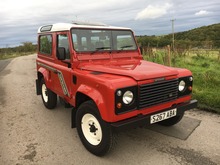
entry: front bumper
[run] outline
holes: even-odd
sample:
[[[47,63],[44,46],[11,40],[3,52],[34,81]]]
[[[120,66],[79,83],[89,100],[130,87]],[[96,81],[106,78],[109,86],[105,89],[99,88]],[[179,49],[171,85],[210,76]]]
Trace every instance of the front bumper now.
[[[127,129],[143,126],[150,125],[150,119],[151,115],[152,115],[166,111],[172,109],[177,108],[177,116],[182,114],[187,110],[189,110],[197,107],[197,100],[191,100],[190,102],[179,104],[169,108],[170,109],[165,109],[161,111],[158,111],[158,112],[146,115],[139,115],[135,117],[131,118],[121,121],[113,123],[111,123],[111,128],[112,126],[113,131],[119,132],[124,130]]]

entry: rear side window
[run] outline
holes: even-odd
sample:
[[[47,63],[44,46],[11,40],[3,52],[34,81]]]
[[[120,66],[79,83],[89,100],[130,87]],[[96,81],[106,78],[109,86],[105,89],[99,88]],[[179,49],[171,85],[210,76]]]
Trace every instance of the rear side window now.
[[[52,36],[50,35],[41,35],[39,38],[39,49],[40,53],[47,55],[51,55],[52,51]]]

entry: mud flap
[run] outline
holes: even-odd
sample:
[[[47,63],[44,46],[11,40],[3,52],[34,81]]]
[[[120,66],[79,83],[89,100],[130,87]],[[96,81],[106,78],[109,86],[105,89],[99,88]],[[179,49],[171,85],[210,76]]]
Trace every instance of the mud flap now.
[[[73,106],[71,113],[71,128],[76,128],[76,110]]]
[[[41,95],[40,82],[37,78],[36,80],[36,93],[37,95]]]

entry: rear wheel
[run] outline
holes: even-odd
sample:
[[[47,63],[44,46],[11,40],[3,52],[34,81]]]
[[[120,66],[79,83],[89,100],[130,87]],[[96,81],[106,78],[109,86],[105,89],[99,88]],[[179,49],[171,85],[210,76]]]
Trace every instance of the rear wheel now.
[[[87,150],[94,154],[98,156],[102,156],[106,154],[112,147],[115,140],[115,137],[113,133],[109,124],[102,120],[99,113],[98,109],[93,101],[87,101],[81,105],[80,106],[77,111],[76,116],[76,125],[79,136],[83,144]]]
[[[42,100],[46,108],[50,109],[54,109],[56,107],[57,103],[57,95],[49,89],[47,87],[45,83],[44,79],[41,79],[41,86],[40,84],[41,90],[41,94]]]
[[[180,122],[184,115],[184,111],[183,113],[179,115],[165,120],[158,123],[159,124],[165,126],[171,126],[177,124],[179,122]]]

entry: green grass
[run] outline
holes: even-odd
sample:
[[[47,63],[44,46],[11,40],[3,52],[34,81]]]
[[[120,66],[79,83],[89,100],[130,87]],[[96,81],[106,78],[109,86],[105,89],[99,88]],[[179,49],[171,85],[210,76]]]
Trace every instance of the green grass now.
[[[32,52],[20,53],[14,52],[12,53],[4,53],[0,54],[0,60],[9,59],[9,58],[13,58],[21,56],[24,56],[35,53],[36,52]]]
[[[193,98],[198,100],[199,104],[198,103],[199,108],[207,110],[214,111],[220,113],[220,67],[219,52],[217,51],[203,51],[199,50],[201,51],[187,53],[187,55],[181,55],[183,56],[178,55],[172,56],[172,66],[177,67],[186,68],[192,71],[194,79],[193,90]],[[155,57],[150,59],[147,55],[143,57],[149,61],[153,61],[162,64],[166,64],[166,54],[162,50],[158,52],[157,52]]]

